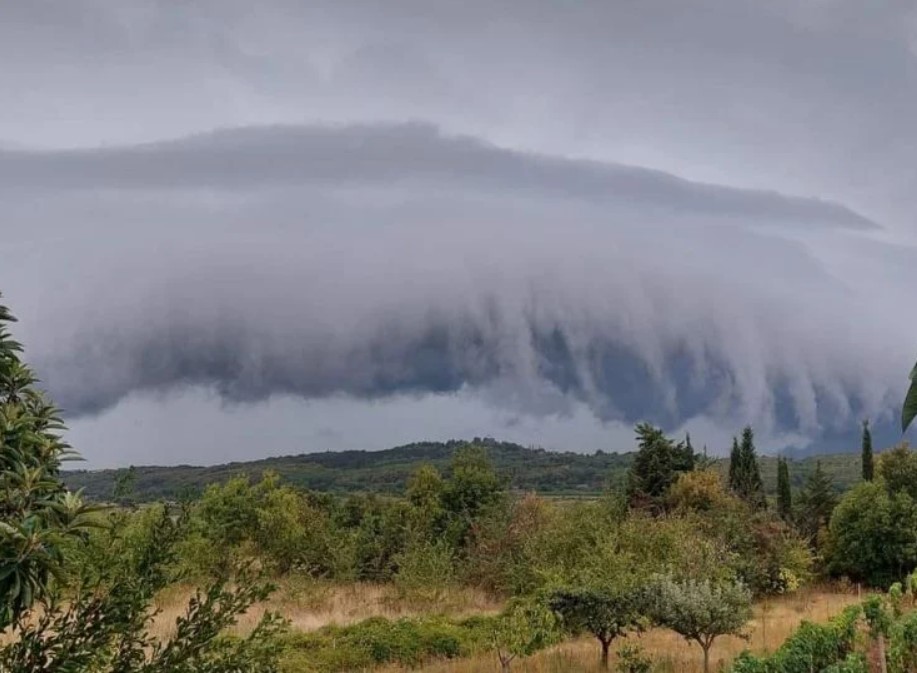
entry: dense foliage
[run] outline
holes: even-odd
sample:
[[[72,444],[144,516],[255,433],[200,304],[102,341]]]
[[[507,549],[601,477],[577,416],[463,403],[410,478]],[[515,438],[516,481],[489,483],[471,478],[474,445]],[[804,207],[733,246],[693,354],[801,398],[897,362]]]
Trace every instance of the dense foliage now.
[[[247,638],[233,641],[221,635],[251,604],[266,597],[269,587],[242,572],[230,586],[224,578],[205,587],[192,598],[168,638],[155,638],[150,631],[155,595],[173,581],[177,543],[182,536],[184,517],[175,518],[162,508],[151,510],[133,528],[146,534],[127,537],[118,513],[108,516],[87,510],[78,496],[66,491],[58,476],[60,462],[69,453],[54,409],[34,387],[35,378],[19,357],[21,349],[4,328],[13,317],[0,306],[0,524],[0,632],[0,670],[4,673],[112,673],[273,672],[276,656],[271,645],[282,624],[268,614]]]
[[[79,496],[66,491],[58,477],[61,461],[70,455],[69,448],[60,437],[62,426],[55,410],[34,387],[36,380],[31,371],[20,359],[22,347],[11,336],[6,327],[15,318],[0,304],[0,630],[17,624],[34,603],[47,597],[51,576],[58,573],[62,564],[61,549],[67,538],[84,534],[88,512]]]

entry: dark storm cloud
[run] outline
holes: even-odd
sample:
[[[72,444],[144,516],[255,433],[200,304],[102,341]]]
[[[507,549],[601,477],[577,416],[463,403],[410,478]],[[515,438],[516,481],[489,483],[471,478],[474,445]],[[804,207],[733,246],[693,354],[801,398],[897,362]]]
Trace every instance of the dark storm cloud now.
[[[860,344],[861,326],[844,323],[851,306],[874,316],[875,308],[814,252],[820,239],[852,246],[877,226],[843,206],[809,199],[694,183],[654,171],[509,151],[473,139],[447,137],[424,125],[342,128],[276,128],[235,130],[137,147],[55,152],[5,152],[0,157],[3,188],[26,233],[40,229],[70,241],[42,255],[51,264],[57,255],[80,282],[46,297],[31,323],[54,327],[30,336],[37,363],[51,391],[73,418],[106,410],[132,394],[208,386],[228,402],[249,403],[284,394],[315,400],[338,395],[369,399],[476,390],[497,405],[533,415],[568,413],[572,402],[586,404],[599,419],[630,421],[649,416],[673,426],[698,415],[747,418],[778,430],[840,425],[864,410],[882,410],[890,389],[860,380],[868,370],[892,368],[877,344]],[[853,348],[868,357],[868,362],[846,362]],[[77,235],[66,226],[68,216],[84,222]]]
[[[67,3],[12,1],[0,9],[0,287],[22,319],[19,329],[50,388],[72,417],[88,418],[125,400],[135,412],[213,390],[240,415],[255,414],[251,402],[287,395],[310,400],[386,400],[456,391],[528,419],[589,411],[602,419],[708,420],[731,429],[744,422],[805,439],[824,437],[869,415],[891,419],[913,353],[911,301],[917,197],[917,16],[913,2],[864,3],[844,0],[574,2],[285,1],[202,0],[198,2],[73,0]],[[289,410],[260,419],[266,425],[297,425]]]

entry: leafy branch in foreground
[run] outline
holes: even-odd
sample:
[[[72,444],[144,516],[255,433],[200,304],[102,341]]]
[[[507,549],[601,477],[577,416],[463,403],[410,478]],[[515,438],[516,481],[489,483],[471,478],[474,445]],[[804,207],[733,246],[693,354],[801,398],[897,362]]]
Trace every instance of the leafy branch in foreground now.
[[[5,636],[0,651],[0,673],[268,673],[275,670],[276,648],[273,643],[284,623],[269,613],[247,638],[231,639],[222,635],[253,604],[266,598],[272,588],[244,570],[231,583],[224,579],[197,593],[189,602],[185,613],[175,621],[174,635],[164,640],[154,637],[150,627],[157,612],[153,607],[155,596],[175,579],[175,546],[184,533],[186,516],[175,518],[163,507],[151,511],[148,534],[128,542],[114,534],[109,541],[119,553],[93,558],[89,529],[103,525],[103,520],[64,487],[59,478],[60,462],[73,454],[59,436],[64,428],[55,410],[34,387],[36,379],[20,358],[21,346],[11,338],[4,324],[14,321],[7,308],[0,306],[0,631]],[[74,558],[92,559],[67,574],[65,552]]]

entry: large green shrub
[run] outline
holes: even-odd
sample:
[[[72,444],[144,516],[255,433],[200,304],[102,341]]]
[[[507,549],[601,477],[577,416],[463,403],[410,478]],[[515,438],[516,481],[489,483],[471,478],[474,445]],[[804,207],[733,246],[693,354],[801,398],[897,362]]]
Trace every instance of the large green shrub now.
[[[874,586],[888,587],[894,581],[902,579],[917,563],[917,506],[909,494],[903,491],[890,491],[882,478],[856,486],[842,499],[831,518],[829,541],[826,551],[826,559],[829,571],[838,575],[845,575],[856,581],[864,581]]]
[[[380,617],[344,627],[329,626],[312,633],[291,633],[286,637],[281,669],[290,673],[305,671],[317,673],[336,673],[341,671],[356,670],[387,664],[415,667],[426,661],[467,656],[487,649],[490,635],[495,623],[493,618],[480,618],[463,624],[436,617],[417,619],[406,618],[390,621]]]

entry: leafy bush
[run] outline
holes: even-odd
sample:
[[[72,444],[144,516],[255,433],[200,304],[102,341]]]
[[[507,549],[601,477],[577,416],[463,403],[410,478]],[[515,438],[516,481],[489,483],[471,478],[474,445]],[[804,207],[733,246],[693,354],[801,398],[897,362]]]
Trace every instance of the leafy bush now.
[[[861,612],[860,606],[850,606],[827,624],[816,624],[809,622],[803,622],[775,653],[768,657],[758,658],[744,651],[733,664],[732,673],[806,673],[821,672],[842,663],[850,668],[831,669],[838,673],[842,671],[857,672],[857,663],[848,657],[852,652],[857,633],[857,626]]]
[[[908,673],[917,669],[917,612],[911,612],[897,620],[889,629],[889,644],[888,657],[890,673]]]
[[[618,659],[616,668],[619,673],[650,673],[652,666],[652,661],[638,644],[625,643],[617,651]]]
[[[395,584],[403,596],[409,598],[417,598],[423,601],[435,601],[440,599],[444,590],[455,583],[454,558],[454,550],[443,540],[432,541],[421,539],[410,543],[406,550],[394,558],[398,568],[395,578]]]
[[[286,637],[281,670],[296,673],[306,670],[316,673],[334,673],[347,670],[358,670],[385,664],[393,664],[412,667],[434,659],[448,659],[470,655],[487,648],[488,632],[494,625],[493,618],[483,618],[470,624],[456,623],[440,618],[411,619],[407,618],[391,621],[381,618],[374,618],[345,627],[329,626],[312,633],[291,633]]]
[[[890,491],[882,478],[857,486],[842,499],[831,518],[829,542],[826,555],[829,570],[835,575],[845,575],[856,581],[862,580],[874,586],[886,587],[903,577],[917,562],[917,507],[909,494],[903,491]]]

